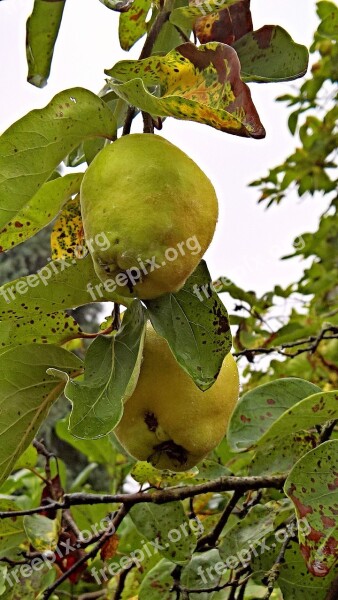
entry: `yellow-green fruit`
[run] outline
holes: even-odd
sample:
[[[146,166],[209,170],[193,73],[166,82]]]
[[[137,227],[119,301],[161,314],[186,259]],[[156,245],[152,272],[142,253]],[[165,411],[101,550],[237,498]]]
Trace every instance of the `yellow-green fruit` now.
[[[133,457],[139,460],[151,462],[157,469],[169,469],[175,471],[183,471],[193,467],[218,445],[225,435],[231,414],[238,399],[239,381],[237,365],[230,353],[225,358],[219,375],[214,385],[205,392],[200,391],[188,375],[183,371],[174,358],[166,341],[148,325],[144,350],[144,356],[139,379],[134,393],[125,403],[123,416],[115,431],[118,440]]]
[[[132,134],[121,138],[100,151],[86,171],[81,188],[81,208],[85,235],[94,263],[97,274],[108,290],[126,296],[134,296],[144,299],[155,298],[165,293],[179,290],[196,267],[212,240],[218,216],[218,205],[215,191],[210,181],[197,165],[181,150],[160,136],[149,134]]]

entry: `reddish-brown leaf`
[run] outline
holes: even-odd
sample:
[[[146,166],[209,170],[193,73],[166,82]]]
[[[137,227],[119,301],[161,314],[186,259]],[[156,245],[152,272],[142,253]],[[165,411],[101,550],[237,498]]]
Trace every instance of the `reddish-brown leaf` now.
[[[202,44],[212,41],[216,41],[231,45],[246,34],[253,30],[253,26],[250,8],[250,0],[242,0],[242,1],[222,10],[205,15],[196,19],[194,26],[194,33]]]

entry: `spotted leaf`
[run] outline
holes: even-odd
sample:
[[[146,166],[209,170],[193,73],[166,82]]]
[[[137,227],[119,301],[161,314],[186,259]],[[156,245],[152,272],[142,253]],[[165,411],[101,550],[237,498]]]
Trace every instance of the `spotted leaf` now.
[[[134,0],[133,4],[127,12],[121,12],[119,20],[119,40],[122,49],[128,51],[147,31],[147,21],[146,21],[149,10],[151,6],[151,0]]]
[[[224,39],[210,38],[212,24],[216,19],[219,12],[225,12],[229,15],[236,10],[238,15],[243,4],[249,4],[250,0],[213,0],[202,2],[196,0],[190,2],[188,6],[184,6],[174,9],[170,16],[170,22],[183,30],[194,28],[195,33],[201,43],[213,41],[220,41],[231,45],[231,41]],[[196,28],[197,22],[205,31],[205,35],[200,37]],[[251,29],[245,29],[245,33]]]
[[[0,231],[0,252],[5,251],[21,243],[30,238],[52,221],[52,220],[59,212],[61,208],[68,199],[79,191],[83,175],[82,173],[76,173],[67,175],[52,180],[45,183],[24,207]]]
[[[232,46],[234,42],[253,29],[250,7],[250,0],[240,0],[236,2],[214,2],[215,9],[206,14],[197,18],[194,24],[194,32],[201,43],[205,43],[213,41],[221,42]]]
[[[215,42],[197,47],[190,42],[181,45],[163,57],[155,56],[137,61],[120,61],[110,70],[105,72],[114,78],[110,81],[110,86],[121,98],[145,111],[157,116],[167,116],[204,123],[225,132],[244,137],[262,138],[266,135],[251,97],[250,90],[240,78],[240,64],[236,53],[231,47]],[[156,95],[149,92],[146,88],[156,86]]]
[[[166,294],[154,300],[145,301],[147,306],[152,324],[158,334],[166,339],[177,361],[193,380],[200,389],[205,390],[211,387],[216,380],[224,359],[231,348],[232,340],[227,311],[217,294],[211,287],[211,279],[206,265],[203,260],[178,293]]]
[[[88,251],[84,237],[84,233],[81,212],[79,195],[68,201],[63,208],[62,211],[54,225],[51,235],[51,239],[52,259],[55,260],[61,258],[82,258],[87,255]]]
[[[326,577],[338,559],[338,524],[337,520],[338,508],[338,440],[333,440],[324,443],[309,452],[296,463],[285,482],[285,491],[295,505],[298,522],[300,549],[311,574],[317,577]],[[307,527],[302,526],[305,518]]]
[[[61,92],[56,95],[46,107],[33,110],[10,126],[0,137],[0,229],[15,217],[15,216],[38,191],[43,184],[48,180],[55,169],[71,150],[85,139],[99,137],[113,139],[116,134],[116,120],[111,110],[105,102],[92,92],[82,88],[73,88]]]
[[[237,452],[250,447],[256,443],[271,426],[285,411],[304,398],[310,395],[320,391],[319,387],[307,381],[297,378],[284,378],[257,387],[243,395],[236,407],[231,418],[228,431],[227,439],[231,449]]]
[[[73,318],[62,311],[53,313],[47,313],[37,307],[35,311],[30,311],[27,304],[23,301],[22,305],[27,306],[27,314],[24,316],[15,316],[8,320],[0,321],[0,355],[10,347],[32,343],[62,345],[71,340],[81,336],[82,332],[81,328]]]
[[[251,32],[235,42],[233,46],[237,53],[241,63],[241,78],[246,81],[264,82],[283,81],[292,80],[301,77],[306,73],[308,64],[308,52],[306,47],[300,44],[295,43],[291,37],[282,27],[271,25],[267,25],[256,31]]]

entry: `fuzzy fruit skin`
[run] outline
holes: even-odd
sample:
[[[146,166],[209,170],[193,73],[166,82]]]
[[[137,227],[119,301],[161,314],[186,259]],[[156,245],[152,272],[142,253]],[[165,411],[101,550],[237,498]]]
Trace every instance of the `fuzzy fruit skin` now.
[[[114,432],[122,445],[135,459],[151,462],[157,469],[169,469],[173,471],[184,471],[193,467],[218,445],[225,435],[231,414],[238,400],[239,388],[239,380],[236,362],[230,353],[225,358],[219,375],[215,383],[209,390],[202,392],[177,363],[166,341],[148,325],[140,375],[135,391],[125,404],[123,417]],[[173,447],[170,440],[183,449]]]
[[[160,136],[151,134],[132,134],[120,138],[100,151],[88,168],[84,176],[80,192],[82,216],[86,240],[94,240],[91,252],[97,274],[102,281],[113,280],[121,273],[116,292],[124,296],[150,299],[180,289],[201,260],[213,237],[218,216],[218,201],[213,186],[201,169],[181,150]],[[126,281],[125,271],[137,267],[143,279],[136,282]],[[102,250],[95,242],[96,235],[103,233],[109,239],[109,249]],[[168,248],[175,248],[179,255],[172,261],[173,253],[169,253],[169,261],[165,253]],[[195,235],[198,242],[190,242],[192,253],[184,243]],[[146,262],[154,257],[159,268]],[[146,275],[142,270],[138,258],[146,265]],[[176,245],[183,242],[182,253]]]

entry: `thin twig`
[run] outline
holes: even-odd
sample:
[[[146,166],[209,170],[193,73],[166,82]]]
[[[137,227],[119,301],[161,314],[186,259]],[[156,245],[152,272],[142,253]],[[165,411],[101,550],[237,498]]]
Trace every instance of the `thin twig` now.
[[[150,57],[151,56],[154,45],[161,30],[166,21],[168,21],[174,4],[174,0],[166,0],[162,8],[157,15],[149,31],[139,57],[139,60]],[[123,127],[122,136],[130,134],[131,126],[136,113],[136,110],[134,106],[129,106]],[[152,129],[151,133],[153,133]]]
[[[284,562],[285,553],[289,544],[291,539],[294,537],[294,533],[293,528],[289,528],[289,530],[286,534],[285,540],[283,542],[280,550],[274,564],[272,566],[268,572],[265,577],[267,587],[267,591],[263,599],[264,600],[269,600],[270,597],[274,589],[275,584],[279,576],[281,564]],[[292,520],[295,522],[295,519]]]
[[[113,534],[118,528],[121,523],[128,512],[129,509],[123,504],[113,520],[113,528],[105,531],[98,543],[93,547],[91,551],[87,553],[83,556],[66,571],[63,574],[60,578],[59,578],[45,590],[42,596],[42,600],[46,600],[51,597],[51,596],[57,588],[83,565],[88,562],[88,560],[95,557],[106,542]]]
[[[129,566],[122,570],[119,576],[117,587],[114,596],[114,600],[121,600],[126,580],[127,577],[130,571],[135,567],[135,563],[133,563]]]
[[[276,353],[289,358],[294,358],[303,353],[315,353],[320,343],[325,340],[338,339],[338,327],[333,326],[329,326],[322,329],[322,330],[317,336],[313,336],[292,342],[281,344],[282,345],[268,348],[262,347],[242,350],[234,353],[235,357],[245,356],[251,363],[255,356],[261,354],[267,355],[272,353]],[[284,350],[295,348],[299,346],[305,346],[305,347],[299,349],[294,352],[288,352]],[[331,331],[332,335],[325,335]]]
[[[234,491],[233,495],[229,501],[222,514],[212,531],[200,539],[197,544],[197,550],[201,550],[207,546],[210,548],[215,546],[219,537],[223,530],[237,503],[242,496],[243,492],[239,491]]]

